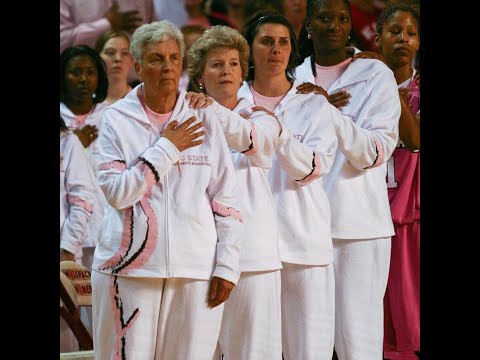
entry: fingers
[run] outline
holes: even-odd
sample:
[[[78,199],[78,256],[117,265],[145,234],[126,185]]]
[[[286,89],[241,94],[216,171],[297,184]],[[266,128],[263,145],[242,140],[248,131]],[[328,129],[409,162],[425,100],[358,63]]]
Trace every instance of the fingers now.
[[[313,92],[316,94],[321,94],[328,98],[328,94],[325,89],[324,89],[320,86],[313,84],[309,83],[305,83],[295,88],[297,89],[296,93],[305,94],[307,94]]]
[[[90,125],[86,125],[79,130],[86,139],[84,142],[89,144],[87,146],[98,137],[98,128],[94,126]]]
[[[184,130],[187,134],[191,134],[195,133],[195,131],[205,126],[203,122],[200,122],[196,124]]]
[[[205,108],[209,106],[213,103],[213,99],[202,93],[189,92],[186,96],[185,98],[190,100],[189,103],[189,107],[195,109]]]
[[[217,290],[219,279],[220,278],[214,277],[213,277],[211,282],[210,289],[209,299],[209,303],[216,298],[217,294]]]
[[[177,127],[177,129],[181,129],[184,130],[188,128],[196,119],[196,118],[197,117],[193,116],[187,119],[187,120]],[[177,122],[178,124],[178,121]]]
[[[312,85],[313,85],[313,84],[306,82],[298,86],[297,87],[296,89],[298,90],[302,90]]]
[[[173,120],[173,121],[169,123],[165,126],[164,131],[167,130],[174,130],[177,125],[178,125],[178,121],[177,120]]]
[[[239,113],[238,113],[241,117],[245,119],[249,119],[251,116],[252,115],[247,112],[241,112]]]
[[[191,139],[191,143],[194,139],[196,139],[204,135],[206,135],[206,131],[203,130],[195,133],[190,134],[189,140],[190,139]],[[200,141],[203,143],[203,140],[197,140]]]
[[[339,108],[344,106],[348,104],[349,102],[350,94],[346,91],[342,89],[343,90],[341,90],[330,95],[330,103],[336,107]]]
[[[228,299],[231,291],[235,285],[223,279],[212,277],[212,283],[210,291],[209,306],[211,308],[215,307],[221,304]],[[217,280],[214,282],[215,278]]]
[[[253,106],[252,109],[254,111],[262,111],[270,115],[275,115],[274,113],[268,110],[261,106]]]

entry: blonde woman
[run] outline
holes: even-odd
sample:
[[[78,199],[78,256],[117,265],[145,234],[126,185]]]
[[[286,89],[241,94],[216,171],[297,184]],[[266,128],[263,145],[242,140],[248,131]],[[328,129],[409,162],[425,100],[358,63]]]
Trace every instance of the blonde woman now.
[[[248,43],[238,31],[226,26],[213,26],[202,35],[192,46],[189,52],[189,75],[194,89],[205,93],[227,109],[243,115],[246,119],[241,119],[244,124],[252,123],[254,131],[252,135],[256,140],[256,148],[245,151],[230,150],[237,177],[236,193],[240,196],[245,223],[241,232],[240,280],[232,292],[225,306],[219,340],[219,349],[227,359],[276,360],[281,358],[280,270],[282,266],[279,254],[277,216],[268,180],[268,176],[272,163],[271,158],[279,141],[280,125],[276,118],[262,111],[253,111],[258,108],[245,99],[237,97],[238,90],[248,73],[248,61],[250,53]],[[238,128],[235,117],[224,124],[227,143],[231,144],[239,134],[229,131],[229,127]]]

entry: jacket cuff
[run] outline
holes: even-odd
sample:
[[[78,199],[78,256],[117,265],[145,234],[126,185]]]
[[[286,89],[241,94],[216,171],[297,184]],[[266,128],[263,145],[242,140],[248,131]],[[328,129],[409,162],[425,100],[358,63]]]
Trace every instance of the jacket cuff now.
[[[217,265],[213,273],[213,276],[215,276],[231,282],[236,285],[237,285],[240,275],[240,273],[237,273],[230,270],[223,266],[219,265]]]

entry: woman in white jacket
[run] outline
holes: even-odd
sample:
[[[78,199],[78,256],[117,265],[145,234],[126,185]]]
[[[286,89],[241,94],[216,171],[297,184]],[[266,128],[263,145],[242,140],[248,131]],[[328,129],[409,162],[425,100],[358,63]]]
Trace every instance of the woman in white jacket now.
[[[84,45],[66,48],[60,56],[60,114],[66,124],[80,140],[90,161],[90,166],[95,176],[96,196],[96,207],[88,224],[87,232],[83,244],[83,252],[82,263],[90,271],[93,260],[93,253],[98,240],[98,233],[104,212],[104,208],[107,204],[103,194],[96,181],[99,149],[97,139],[103,113],[107,105],[103,102],[106,98],[109,85],[104,62],[98,53],[88,46]]]
[[[215,103],[206,109],[195,110],[189,107],[184,92],[178,91],[184,48],[183,37],[179,29],[166,20],[140,26],[133,35],[130,48],[137,73],[142,82],[125,97],[112,104],[104,113],[100,141],[99,182],[109,204],[100,232],[100,240],[95,252],[92,276],[95,358],[99,360],[118,358],[141,360],[184,360],[191,359],[212,360],[221,323],[223,304],[239,277],[239,236],[242,219],[238,204],[235,173],[227,145],[218,118],[232,112]],[[245,148],[252,142],[245,135]]]
[[[303,95],[297,93],[296,88],[299,83],[294,80],[294,70],[297,63],[297,45],[293,27],[282,15],[271,13],[260,13],[245,24],[244,35],[251,48],[250,69],[248,76],[249,81],[244,83],[238,95],[250,102],[262,106],[275,113],[282,125],[281,141],[277,146],[269,179],[278,216],[280,249],[280,258],[282,262],[281,279],[282,347],[285,360],[300,359],[330,359],[333,351],[334,289],[332,242],[330,235],[330,208],[322,183],[322,177],[329,172],[338,145],[333,124],[333,109],[325,97],[314,94]]]
[[[335,347],[339,360],[352,359],[367,360],[382,359],[383,337],[383,298],[387,284],[390,256],[391,237],[394,233],[385,181],[386,163],[397,145],[400,104],[396,82],[392,71],[380,61],[371,59],[357,59],[352,62],[353,53],[358,50],[346,46],[352,26],[349,0],[309,0],[307,6],[307,18],[299,38],[301,58],[306,58],[296,70],[297,79],[319,85],[331,94],[343,88],[350,96],[348,104],[341,107],[341,116],[335,116],[335,128],[338,139],[338,150],[330,172],[325,178],[325,189],[329,197],[332,213],[332,233],[334,248],[335,290]]]
[[[272,164],[271,160],[278,142],[281,126],[275,117],[259,110],[244,98],[238,98],[237,93],[248,72],[249,46],[245,39],[238,31],[226,26],[213,26],[202,35],[192,46],[189,52],[189,74],[193,88],[198,91],[206,94],[228,109],[245,116],[236,118],[222,118],[222,122],[237,176],[237,192],[242,200],[242,211],[245,221],[241,235],[242,246],[240,254],[240,280],[225,305],[219,339],[219,347],[227,359],[270,360],[281,360],[280,268],[282,267],[279,252],[277,217],[272,195],[268,181],[268,174]],[[235,150],[239,131],[231,131],[240,128],[242,124],[252,128],[253,148]]]
[[[75,261],[81,263],[82,257],[82,247],[86,233],[88,221],[90,220],[95,203],[95,190],[93,174],[90,170],[90,165],[83,148],[77,136],[70,132],[64,121],[60,115],[60,261]],[[78,342],[64,319],[60,316],[60,352],[67,352],[78,351]],[[88,313],[82,312],[82,320],[88,320]]]

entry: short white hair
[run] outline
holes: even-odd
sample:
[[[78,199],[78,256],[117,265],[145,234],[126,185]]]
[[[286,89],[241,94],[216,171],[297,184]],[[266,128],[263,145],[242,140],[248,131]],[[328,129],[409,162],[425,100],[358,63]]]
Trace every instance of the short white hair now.
[[[181,58],[183,59],[185,48],[184,41],[184,37],[180,29],[171,22],[167,20],[160,21],[155,21],[151,23],[140,25],[133,34],[130,45],[130,51],[133,58],[137,63],[142,63],[142,59],[145,48],[149,45],[170,40],[176,41],[180,51]]]

